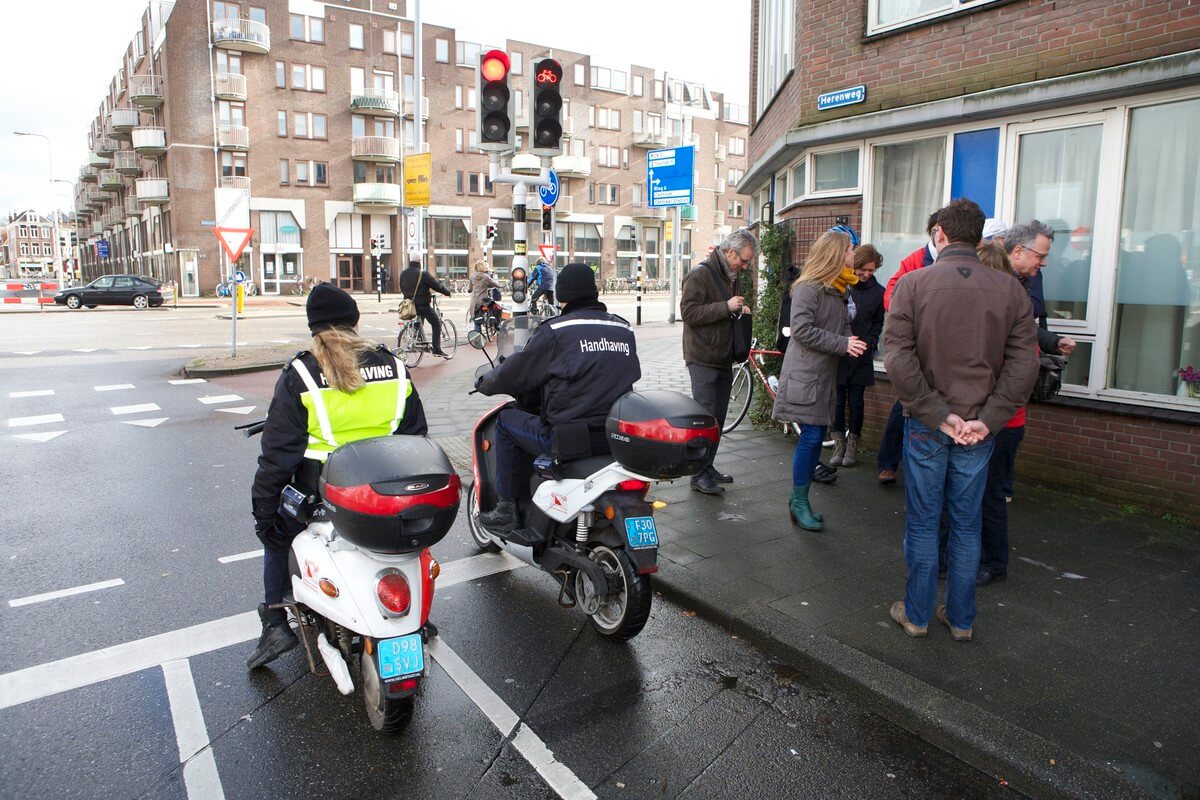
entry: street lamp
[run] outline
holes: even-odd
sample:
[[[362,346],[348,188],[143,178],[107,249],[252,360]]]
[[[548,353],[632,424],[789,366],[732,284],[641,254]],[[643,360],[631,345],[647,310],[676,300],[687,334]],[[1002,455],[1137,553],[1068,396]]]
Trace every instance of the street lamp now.
[[[59,242],[59,235],[58,216],[54,209],[51,209],[53,232],[53,251],[55,262],[55,269],[60,288],[65,285]],[[13,131],[14,135],[21,136],[29,136],[41,138],[46,142],[48,157],[51,198],[53,204],[53,169],[52,146],[50,138],[42,133]]]

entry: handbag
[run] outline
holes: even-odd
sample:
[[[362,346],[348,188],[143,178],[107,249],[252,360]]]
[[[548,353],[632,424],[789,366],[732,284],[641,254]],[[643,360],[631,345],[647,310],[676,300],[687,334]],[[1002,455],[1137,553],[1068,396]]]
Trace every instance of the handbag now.
[[[743,311],[731,316],[731,353],[732,363],[741,363],[746,361],[749,357],[753,335],[753,316]],[[727,300],[733,296],[717,275],[715,265],[708,264],[708,268],[710,277],[716,285],[722,296]],[[737,280],[739,285],[741,279],[739,274]]]
[[[398,310],[399,318],[404,321],[409,321],[416,317],[417,313],[414,299],[405,298],[399,303]],[[419,287],[424,273],[421,269],[418,274],[418,279],[413,290],[413,295],[415,299]]]
[[[1039,363],[1039,372],[1031,396],[1031,401],[1040,402],[1047,400],[1058,394],[1062,385],[1062,372],[1068,361],[1066,357],[1047,353],[1041,353]]]

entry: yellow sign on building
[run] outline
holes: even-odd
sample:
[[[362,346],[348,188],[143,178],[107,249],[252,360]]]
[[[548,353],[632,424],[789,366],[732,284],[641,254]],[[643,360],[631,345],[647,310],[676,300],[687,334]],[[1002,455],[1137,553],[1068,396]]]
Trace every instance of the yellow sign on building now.
[[[430,197],[432,166],[432,153],[424,153],[404,157],[404,205],[408,207],[426,207],[430,205]]]
[[[673,220],[665,220],[665,227],[664,236],[665,240],[673,240],[673,235],[674,231],[673,226]]]

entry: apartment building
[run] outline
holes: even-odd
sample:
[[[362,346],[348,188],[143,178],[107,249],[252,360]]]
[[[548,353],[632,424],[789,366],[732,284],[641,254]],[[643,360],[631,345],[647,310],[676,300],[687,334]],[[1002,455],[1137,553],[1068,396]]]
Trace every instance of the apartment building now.
[[[739,188],[753,195],[752,221],[771,217],[797,231],[796,258],[802,258],[814,235],[839,216],[848,217],[884,255],[878,278],[885,282],[905,255],[925,244],[925,217],[954,197],[971,197],[990,215],[1012,223],[1038,218],[1057,232],[1042,275],[1050,327],[1079,341],[1065,374],[1065,389],[1053,403],[1032,406],[1019,469],[1026,477],[1052,480],[1158,508],[1179,508],[1191,515],[1200,492],[1200,385],[1183,381],[1179,369],[1200,364],[1200,72],[1200,15],[1188,0],[1078,0],[1068,3],[1039,0],[861,0],[840,4],[816,4],[802,0],[752,0],[752,119],[747,172]],[[883,381],[874,390],[873,420],[877,432],[893,399]]]
[[[81,168],[78,201],[92,245],[105,240],[109,257],[100,260],[97,247],[84,248],[84,275],[123,270],[179,282],[184,296],[206,294],[232,269],[210,226],[254,228],[250,243],[237,264],[266,293],[288,292],[306,277],[333,281],[353,292],[372,287],[371,239],[383,240],[382,262],[394,277],[416,241],[418,218],[424,226],[424,261],[440,277],[466,277],[470,263],[486,254],[476,231],[493,224],[499,232],[487,255],[506,273],[513,255],[511,189],[490,184],[487,155],[475,148],[475,73],[479,51],[498,46],[512,57],[518,116],[525,117],[525,65],[548,53],[564,64],[564,154],[553,163],[564,184],[555,220],[560,264],[574,258],[596,264],[602,277],[626,277],[640,261],[650,277],[665,277],[669,227],[665,210],[647,208],[644,184],[648,149],[689,143],[697,146],[695,203],[683,210],[679,234],[685,263],[697,260],[721,237],[744,222],[746,202],[734,189],[742,177],[747,139],[747,107],[726,102],[723,95],[651,67],[600,65],[587,56],[521,40],[485,45],[459,40],[452,28],[422,25],[423,93],[414,87],[414,26],[403,3],[303,0],[151,2],[90,127],[90,162]],[[417,124],[433,163],[431,204],[421,216],[403,206],[402,158],[417,151]],[[518,156],[514,169],[530,167]]]
[[[36,275],[56,275],[54,241],[54,218],[28,210],[10,213],[5,221],[0,224],[0,274],[9,278],[18,278]],[[60,256],[67,272],[71,273],[75,263],[75,251],[74,220],[66,214],[58,216]]]

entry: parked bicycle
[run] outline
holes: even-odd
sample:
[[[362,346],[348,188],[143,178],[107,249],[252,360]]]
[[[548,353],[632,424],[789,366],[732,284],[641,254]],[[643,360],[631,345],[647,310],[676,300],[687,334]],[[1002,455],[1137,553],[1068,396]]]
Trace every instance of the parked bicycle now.
[[[422,317],[418,315],[407,321],[402,322],[397,339],[396,355],[406,367],[414,367],[418,365],[425,354],[432,351],[432,343],[425,337]],[[443,315],[435,298],[431,298],[432,307],[439,320],[441,327],[441,347],[446,360],[453,358],[457,349],[457,338],[456,329],[452,322]]]
[[[232,297],[237,282],[227,280],[218,283],[215,288],[216,297],[227,298]],[[258,294],[258,286],[252,281],[247,281],[243,283],[245,296],[254,296]]]
[[[721,433],[730,433],[745,419],[752,402],[755,384],[761,384],[773,401],[776,396],[778,381],[777,376],[768,376],[762,367],[765,357],[783,357],[782,351],[757,348],[757,339],[752,339],[749,354],[746,360],[734,366],[734,374],[726,422]],[[792,430],[799,436],[799,425],[791,423]]]
[[[310,294],[314,287],[318,282],[316,278],[311,276],[298,281],[293,285],[291,290],[292,294],[303,296]]]

